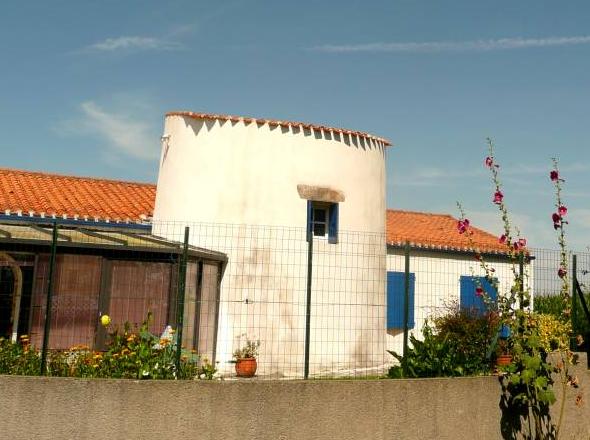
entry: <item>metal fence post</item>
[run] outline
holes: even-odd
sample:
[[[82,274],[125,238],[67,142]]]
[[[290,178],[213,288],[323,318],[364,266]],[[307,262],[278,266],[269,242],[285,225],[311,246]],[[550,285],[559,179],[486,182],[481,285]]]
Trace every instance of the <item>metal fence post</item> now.
[[[403,359],[404,361],[402,367],[404,375],[405,377],[407,373],[407,369],[406,356],[408,352],[409,314],[410,281],[410,246],[409,242],[406,242],[404,252],[405,250],[405,273],[404,296],[404,305],[403,326],[404,330],[403,339]]]
[[[309,375],[310,340],[311,305],[312,293],[312,279],[313,257],[313,233],[308,226],[307,233],[308,250],[307,261],[307,286],[306,309],[305,339],[304,360],[304,379],[308,379]]]
[[[47,354],[49,342],[49,338],[51,319],[53,288],[53,281],[55,268],[58,231],[57,222],[53,222],[52,240],[49,264],[49,268],[46,303],[44,327],[43,342],[41,354],[40,375],[45,375],[47,372],[46,363],[47,365]]]
[[[577,255],[573,253],[572,260],[572,286],[571,305],[572,309],[571,320],[572,329],[575,335],[577,331],[577,327],[576,329],[578,307],[577,306],[578,302],[577,298],[576,285],[578,284],[577,275]]]
[[[176,340],[176,367],[177,379],[181,378],[180,377],[181,353],[182,349],[183,327],[184,315],[185,293],[187,265],[188,253],[189,227],[185,226],[184,234],[183,251],[181,256],[179,272],[177,301]]]

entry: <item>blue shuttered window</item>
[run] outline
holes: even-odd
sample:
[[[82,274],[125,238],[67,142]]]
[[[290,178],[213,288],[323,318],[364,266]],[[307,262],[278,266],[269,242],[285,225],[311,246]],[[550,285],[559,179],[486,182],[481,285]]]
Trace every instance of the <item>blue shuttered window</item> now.
[[[339,205],[335,203],[316,202],[309,200],[307,202],[307,241],[312,236],[327,238],[329,243],[334,244],[338,243],[339,215]]]
[[[461,276],[460,281],[460,307],[468,309],[477,310],[479,314],[483,314],[487,309],[482,297],[476,295],[476,288],[480,285],[493,302],[497,301],[497,291],[485,277]]]
[[[404,322],[405,277],[405,272],[391,272],[387,271],[387,329],[402,329]],[[409,297],[409,305],[408,328],[415,328],[414,307],[415,274],[410,272]]]

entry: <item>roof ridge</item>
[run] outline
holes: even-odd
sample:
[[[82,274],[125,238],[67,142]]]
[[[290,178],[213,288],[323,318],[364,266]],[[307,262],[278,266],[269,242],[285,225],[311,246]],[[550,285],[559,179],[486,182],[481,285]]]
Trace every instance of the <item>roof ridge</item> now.
[[[266,123],[283,126],[301,126],[313,129],[340,132],[346,134],[362,137],[383,143],[385,147],[394,145],[387,139],[364,132],[344,128],[340,128],[296,121],[262,118],[258,118],[225,114],[218,114],[201,112],[183,111],[171,111],[166,113],[165,117],[174,116],[182,116],[203,119],[218,119],[237,122],[239,121],[259,123]]]
[[[0,173],[7,173],[22,174],[52,177],[68,178],[80,180],[85,180],[109,182],[113,183],[124,184],[128,184],[141,186],[156,187],[156,184],[152,183],[115,179],[101,177],[83,176],[66,174],[58,173],[53,173],[38,171],[34,171],[12,168],[4,167],[0,167]]]
[[[446,217],[451,218],[456,220],[457,218],[450,214],[446,213],[438,213],[422,211],[407,210],[397,209],[387,208],[386,210],[387,212],[398,213],[416,214],[421,215],[435,216],[442,217]]]

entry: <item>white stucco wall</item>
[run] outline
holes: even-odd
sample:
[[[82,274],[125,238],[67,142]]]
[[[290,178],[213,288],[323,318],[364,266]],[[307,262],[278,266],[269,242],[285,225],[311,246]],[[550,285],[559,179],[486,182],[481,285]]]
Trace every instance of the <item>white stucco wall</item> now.
[[[452,253],[412,249],[410,256],[410,272],[415,274],[414,308],[415,326],[411,333],[420,339],[421,331],[426,319],[445,312],[445,304],[451,304],[460,300],[460,276],[485,276],[484,271],[471,253]],[[494,269],[499,282],[499,294],[508,292],[513,284],[513,276],[512,265],[501,258],[489,257],[485,259]],[[393,271],[404,272],[405,267],[404,249],[390,247],[387,251],[387,271]],[[399,353],[403,352],[403,329],[397,330],[388,330],[387,348]],[[532,290],[533,266],[525,265],[529,285]]]
[[[312,374],[332,371],[368,369],[383,364],[385,339],[385,145],[375,140],[333,132],[265,124],[198,119],[175,115],[166,117],[154,216],[153,233],[178,240],[185,223],[191,227],[191,244],[225,252],[229,255],[229,264],[222,283],[217,353],[221,369],[230,370],[224,363],[239,344],[239,336],[244,333],[262,341],[259,363],[260,374],[301,376],[303,369],[307,259],[305,235],[307,201],[298,194],[297,185],[327,187],[341,192],[346,199],[339,204],[339,243],[331,244],[321,239],[314,240],[314,259],[310,365]]]

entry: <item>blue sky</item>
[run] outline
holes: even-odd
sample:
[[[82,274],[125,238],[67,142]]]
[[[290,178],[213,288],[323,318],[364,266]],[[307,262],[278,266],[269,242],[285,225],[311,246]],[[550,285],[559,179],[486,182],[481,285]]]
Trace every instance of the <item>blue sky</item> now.
[[[482,166],[487,135],[495,138],[508,204],[520,229],[533,246],[556,247],[550,216],[553,209],[552,188],[547,177],[552,155],[559,158],[566,182],[564,197],[570,209],[569,241],[573,249],[584,250],[590,245],[590,194],[587,189],[590,170],[590,118],[590,3],[586,1],[445,1],[435,0],[251,2],[153,1],[56,1],[7,2],[0,13],[0,52],[2,65],[0,88],[1,166],[155,182],[163,113],[173,110],[189,110],[306,121],[367,131],[394,141],[395,146],[388,151],[388,207],[456,214],[455,202],[460,199],[474,224],[499,232],[488,176]]]

